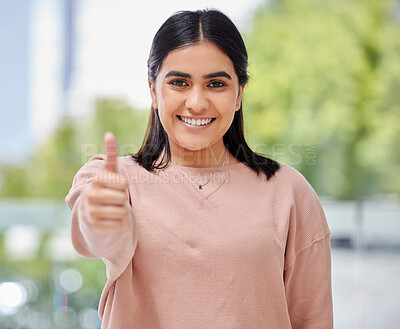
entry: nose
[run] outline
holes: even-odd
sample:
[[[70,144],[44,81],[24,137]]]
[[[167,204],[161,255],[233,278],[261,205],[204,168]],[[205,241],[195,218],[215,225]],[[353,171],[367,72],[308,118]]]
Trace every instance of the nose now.
[[[209,99],[208,99],[206,91],[203,90],[202,87],[198,86],[194,86],[188,91],[185,104],[186,108],[193,111],[194,112],[201,112],[208,109],[209,107]]]

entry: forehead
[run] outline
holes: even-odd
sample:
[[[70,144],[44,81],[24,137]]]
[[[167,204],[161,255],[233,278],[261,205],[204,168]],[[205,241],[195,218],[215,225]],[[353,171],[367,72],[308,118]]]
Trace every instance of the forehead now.
[[[233,63],[229,57],[218,47],[214,44],[209,42],[202,42],[202,43],[181,48],[170,52],[164,60],[158,74],[163,76],[171,70],[175,70],[195,75],[197,74],[202,75],[214,72],[225,71],[230,74],[236,76]]]

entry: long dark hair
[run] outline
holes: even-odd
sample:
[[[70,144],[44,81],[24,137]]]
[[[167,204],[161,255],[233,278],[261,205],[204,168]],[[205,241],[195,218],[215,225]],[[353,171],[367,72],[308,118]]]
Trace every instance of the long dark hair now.
[[[205,41],[212,42],[228,55],[232,61],[239,81],[239,85],[244,86],[248,80],[247,68],[248,64],[248,57],[244,42],[237,28],[227,16],[218,10],[208,9],[195,11],[181,11],[174,14],[165,21],[156,34],[153,40],[148,61],[148,80],[154,84],[163,61],[171,51]],[[168,136],[161,123],[157,109],[152,108],[144,141],[140,149],[132,158],[151,173],[156,169],[164,169],[170,162],[171,156]],[[237,159],[245,164],[257,173],[264,172],[268,180],[281,166],[275,161],[253,152],[247,144],[244,137],[242,103],[239,108],[235,113],[233,121],[230,127],[223,137],[224,144],[228,151]],[[156,162],[163,152],[163,158],[156,164]]]

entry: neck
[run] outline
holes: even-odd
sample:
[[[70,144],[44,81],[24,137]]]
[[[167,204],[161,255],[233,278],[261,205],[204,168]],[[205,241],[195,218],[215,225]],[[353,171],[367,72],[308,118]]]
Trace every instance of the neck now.
[[[209,168],[216,167],[220,166],[223,162],[225,158],[225,153],[227,153],[226,156],[225,165],[233,163],[231,157],[233,157],[225,148],[224,144],[221,146],[215,146],[198,150],[191,150],[180,147],[176,149],[171,149],[171,159],[173,164],[177,164],[181,166],[184,166],[200,168]]]

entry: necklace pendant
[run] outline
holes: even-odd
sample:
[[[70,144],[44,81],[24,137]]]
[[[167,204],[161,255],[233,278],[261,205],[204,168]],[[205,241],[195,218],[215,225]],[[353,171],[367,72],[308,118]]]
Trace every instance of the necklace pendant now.
[[[202,189],[202,185],[199,185],[199,189]]]

